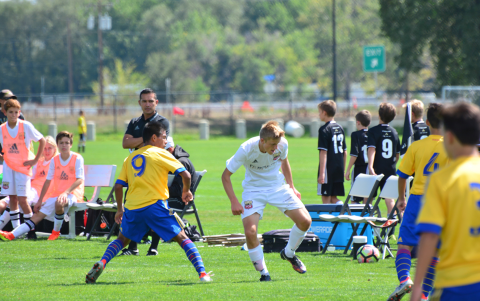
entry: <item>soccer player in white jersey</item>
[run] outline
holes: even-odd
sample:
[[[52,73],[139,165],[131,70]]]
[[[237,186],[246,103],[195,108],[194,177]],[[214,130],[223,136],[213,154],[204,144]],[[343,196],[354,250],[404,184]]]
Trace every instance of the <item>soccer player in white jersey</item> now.
[[[269,204],[276,207],[293,220],[295,224],[292,228],[287,246],[280,254],[282,259],[287,260],[292,264],[294,270],[302,274],[306,272],[306,267],[294,253],[303,240],[311,224],[311,218],[300,198],[300,194],[294,187],[290,165],[287,157],[288,153],[288,143],[284,136],[284,132],[275,121],[270,121],[262,126],[259,136],[250,139],[243,143],[233,157],[226,161],[226,168],[222,175],[222,183],[231,203],[231,208],[233,215],[241,215],[245,233],[250,258],[255,268],[261,275],[260,281],[270,281],[271,279],[264,260],[263,250],[257,237],[257,230],[259,221],[262,217],[264,208]],[[244,190],[241,204],[235,195],[231,181],[231,175],[239,169],[243,164],[246,170],[245,179],[242,184]]]

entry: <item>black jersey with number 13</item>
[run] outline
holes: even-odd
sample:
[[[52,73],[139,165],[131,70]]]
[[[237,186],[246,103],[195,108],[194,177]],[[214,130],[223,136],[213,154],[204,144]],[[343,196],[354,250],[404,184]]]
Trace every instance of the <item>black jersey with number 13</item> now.
[[[347,149],[345,139],[344,131],[342,127],[334,121],[330,121],[319,128],[318,143],[318,149],[327,151],[325,183],[331,183],[344,182],[344,153]]]
[[[374,160],[373,167],[376,174],[383,174],[387,177],[396,173],[396,154],[400,152],[401,147],[397,131],[387,124],[380,124],[373,127],[368,130],[368,147],[375,147],[376,150]]]

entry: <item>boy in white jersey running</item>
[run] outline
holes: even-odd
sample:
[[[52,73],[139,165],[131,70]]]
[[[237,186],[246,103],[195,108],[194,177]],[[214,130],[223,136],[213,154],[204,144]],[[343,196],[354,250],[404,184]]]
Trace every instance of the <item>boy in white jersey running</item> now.
[[[292,264],[294,270],[302,274],[306,272],[306,267],[294,253],[303,240],[311,224],[311,218],[300,199],[301,195],[294,187],[290,165],[287,157],[288,153],[288,143],[284,136],[284,132],[278,125],[277,121],[270,121],[262,126],[259,136],[250,139],[243,143],[234,156],[227,160],[226,168],[222,175],[222,183],[231,203],[231,208],[233,215],[241,215],[245,233],[250,258],[256,270],[261,273],[260,281],[270,281],[271,279],[264,260],[263,250],[257,237],[258,224],[263,215],[263,211],[267,204],[275,206],[295,222],[290,234],[287,246],[280,254],[282,259],[287,260]],[[240,203],[235,195],[231,181],[231,175],[239,169],[243,164],[246,168],[245,179],[242,184],[244,191],[242,195],[242,202]],[[278,172],[281,167],[282,173]]]

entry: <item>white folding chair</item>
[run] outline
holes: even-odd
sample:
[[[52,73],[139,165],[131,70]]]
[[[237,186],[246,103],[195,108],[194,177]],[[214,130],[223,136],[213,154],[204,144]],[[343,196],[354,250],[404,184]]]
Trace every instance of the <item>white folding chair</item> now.
[[[340,222],[356,223],[352,220],[359,220],[355,217],[353,217],[348,204],[351,198],[356,197],[367,198],[367,201],[360,215],[360,217],[370,214],[371,208],[370,204],[381,180],[383,178],[383,174],[379,175],[372,175],[360,174],[356,179],[338,216],[326,214],[319,215],[319,220],[334,222],[334,225],[325,245],[328,246]],[[354,231],[351,236],[345,248],[344,255],[347,252],[354,235],[356,235],[356,227],[354,227]],[[326,247],[322,249],[322,254],[326,253],[327,248]],[[344,215],[346,211],[348,215]]]

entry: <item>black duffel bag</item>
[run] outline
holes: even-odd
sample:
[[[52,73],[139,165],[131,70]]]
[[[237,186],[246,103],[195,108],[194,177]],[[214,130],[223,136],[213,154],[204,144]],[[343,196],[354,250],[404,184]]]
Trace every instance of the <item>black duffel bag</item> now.
[[[279,252],[285,248],[289,239],[291,229],[282,229],[278,230],[274,230],[266,232],[262,235],[264,247],[263,251],[266,253],[275,252]],[[307,232],[306,236],[300,245],[296,252],[320,252],[322,249],[322,244],[319,237],[312,232]]]

